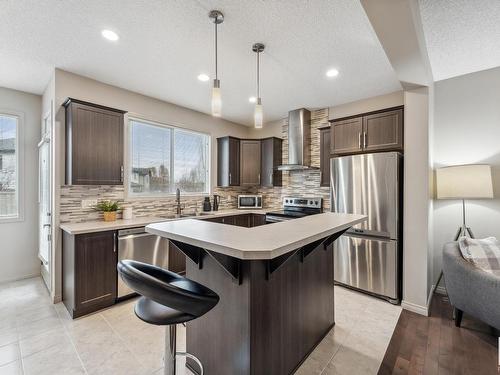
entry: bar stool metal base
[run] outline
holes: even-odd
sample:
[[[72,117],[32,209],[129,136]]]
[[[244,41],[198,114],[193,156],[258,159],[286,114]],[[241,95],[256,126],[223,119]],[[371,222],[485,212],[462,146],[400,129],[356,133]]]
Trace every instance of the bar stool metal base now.
[[[165,343],[164,366],[164,375],[176,375],[176,356],[183,356],[191,359],[196,362],[200,369],[200,375],[203,375],[203,367],[201,363],[198,358],[191,354],[186,352],[176,352],[176,336],[177,330],[175,324],[171,324],[165,328]]]

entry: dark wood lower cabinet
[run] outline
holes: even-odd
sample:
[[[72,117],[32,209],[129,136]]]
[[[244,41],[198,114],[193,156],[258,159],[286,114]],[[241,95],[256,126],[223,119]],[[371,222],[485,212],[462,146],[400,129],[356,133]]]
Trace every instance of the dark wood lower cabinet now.
[[[63,232],[63,301],[71,316],[75,318],[114,304],[117,296],[117,247],[115,230],[103,232],[73,235]]]
[[[248,213],[249,214],[242,214],[226,216],[210,218],[203,220],[219,223],[244,227],[250,228],[253,227],[266,224],[265,214]]]

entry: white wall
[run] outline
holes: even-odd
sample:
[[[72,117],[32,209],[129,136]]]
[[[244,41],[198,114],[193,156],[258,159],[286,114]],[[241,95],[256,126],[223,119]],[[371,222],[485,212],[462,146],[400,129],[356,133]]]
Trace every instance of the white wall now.
[[[459,164],[486,163],[492,165],[494,192],[495,198],[491,200],[479,200],[467,202],[467,223],[477,237],[495,236],[500,239],[500,74],[500,67],[441,81],[435,83],[434,145],[433,150],[435,167]],[[441,269],[441,255],[443,244],[453,239],[462,219],[461,205],[460,201],[434,200],[434,280],[436,280]]]
[[[40,262],[37,257],[38,249],[38,150],[37,145],[40,140],[41,108],[41,97],[39,96],[5,88],[0,88],[0,108],[17,112],[21,112],[25,115],[21,130],[22,136],[21,140],[24,159],[22,168],[23,180],[20,192],[24,204],[23,221],[5,223],[0,222],[0,282],[24,278],[40,274]]]

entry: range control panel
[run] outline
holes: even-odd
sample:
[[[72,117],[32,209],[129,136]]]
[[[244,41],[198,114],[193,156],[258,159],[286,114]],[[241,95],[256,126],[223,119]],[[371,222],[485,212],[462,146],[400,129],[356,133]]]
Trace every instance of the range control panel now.
[[[284,197],[283,200],[283,206],[286,207],[292,207],[313,208],[322,208],[322,198],[320,197]]]

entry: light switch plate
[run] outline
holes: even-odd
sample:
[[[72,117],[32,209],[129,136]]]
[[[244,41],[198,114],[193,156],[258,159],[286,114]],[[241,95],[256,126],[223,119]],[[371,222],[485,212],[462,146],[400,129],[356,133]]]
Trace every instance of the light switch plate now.
[[[81,208],[84,209],[92,208],[96,206],[98,201],[97,199],[86,199],[81,201]]]

